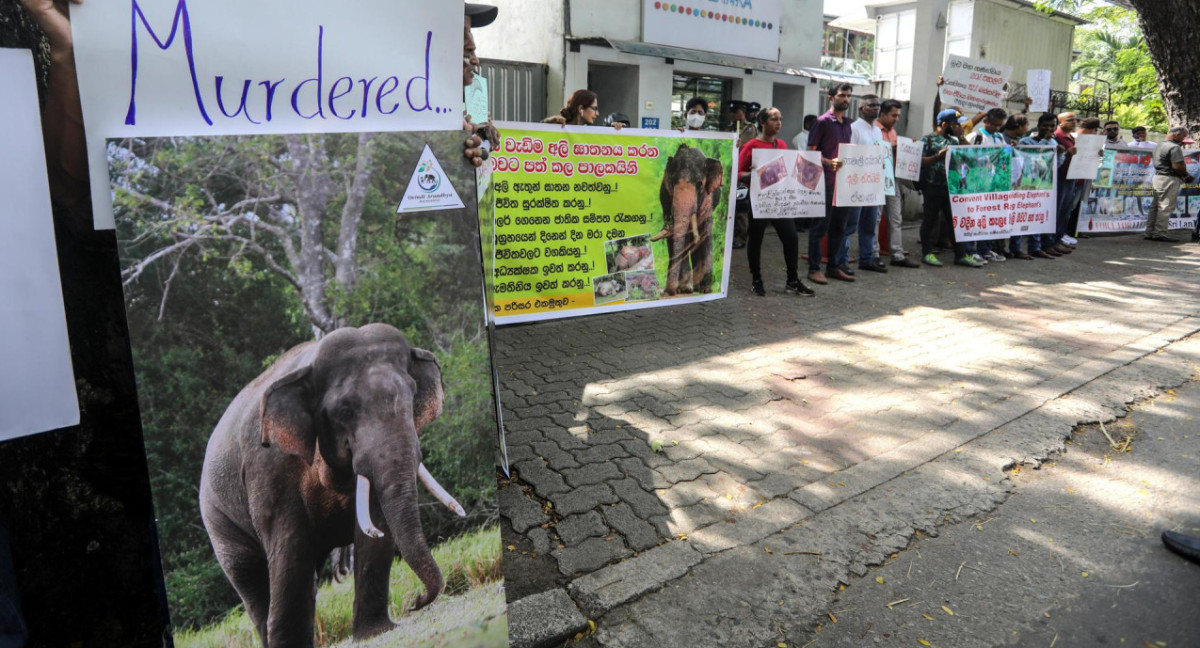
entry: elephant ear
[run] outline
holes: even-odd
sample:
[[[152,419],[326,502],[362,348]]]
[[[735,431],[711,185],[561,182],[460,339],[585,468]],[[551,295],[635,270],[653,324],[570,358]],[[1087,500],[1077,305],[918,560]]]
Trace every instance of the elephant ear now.
[[[440,366],[434,354],[426,350],[412,347],[409,373],[417,385],[417,390],[414,396],[413,405],[414,426],[418,433],[428,424],[441,414],[443,403],[443,393]]]
[[[316,442],[316,435],[312,422],[309,404],[311,366],[306,366],[289,373],[272,384],[263,395],[261,411],[262,445],[267,448],[274,444],[287,454],[297,455],[309,465],[313,464]]]

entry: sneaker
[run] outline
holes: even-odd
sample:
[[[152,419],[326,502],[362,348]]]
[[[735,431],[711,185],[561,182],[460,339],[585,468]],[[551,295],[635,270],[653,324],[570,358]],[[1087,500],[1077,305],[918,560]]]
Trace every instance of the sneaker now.
[[[1073,246],[1077,245],[1078,241],[1075,238],[1068,235],[1064,235],[1062,241],[1063,242],[1068,245]]]
[[[979,268],[983,267],[984,263],[976,259],[977,255],[972,255],[970,256],[966,256],[954,259],[954,264],[964,266]]]
[[[944,265],[935,254],[931,253],[925,255],[922,260],[922,262],[931,266],[940,267]]]
[[[1002,262],[1007,260],[1005,256],[994,251],[988,251],[983,257],[985,260],[993,262]]]
[[[901,258],[893,258],[890,263],[890,265],[894,266],[910,268],[919,268],[921,264],[907,257],[903,257]]]
[[[761,279],[754,279],[752,285],[752,289],[755,295],[762,297],[766,295],[765,287]]]
[[[970,259],[975,262],[976,266],[974,267],[981,267],[989,262],[979,254],[973,254],[966,257]],[[958,261],[956,258],[956,263]]]
[[[810,297],[815,295],[815,292],[810,288],[804,284],[798,279],[788,280],[785,286],[787,292],[801,296]]]

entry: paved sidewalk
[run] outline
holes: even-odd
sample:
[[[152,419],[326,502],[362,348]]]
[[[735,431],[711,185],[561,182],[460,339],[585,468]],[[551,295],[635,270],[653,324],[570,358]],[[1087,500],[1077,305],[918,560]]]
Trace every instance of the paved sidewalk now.
[[[730,298],[716,302],[502,328],[496,346],[514,480],[500,491],[506,530],[505,575],[510,601],[526,600],[509,610],[514,641],[525,646],[574,634],[587,617],[600,629],[586,641],[605,646],[774,646],[782,625],[798,622],[831,596],[845,569],[865,573],[865,565],[906,544],[917,528],[936,532],[938,522],[993,507],[1003,494],[958,487],[970,477],[936,473],[924,509],[878,495],[927,463],[990,432],[1046,411],[1059,398],[1200,329],[1200,245],[1167,245],[1126,237],[1083,240],[1075,254],[1053,261],[1008,261],[983,268],[895,268],[887,275],[860,273],[857,283],[819,286],[815,300],[784,295],[778,242],[769,239],[764,254],[769,295],[761,299],[750,295],[744,253],[734,252]],[[832,529],[851,501],[874,499],[888,514],[885,526],[832,544],[843,555],[813,564],[805,546],[789,546],[788,534],[814,525]],[[1133,400],[1137,380],[1111,386],[1110,407]],[[790,554],[785,562],[759,560],[777,551]],[[1088,406],[1062,414],[1088,419]],[[526,638],[516,628],[534,628]]]

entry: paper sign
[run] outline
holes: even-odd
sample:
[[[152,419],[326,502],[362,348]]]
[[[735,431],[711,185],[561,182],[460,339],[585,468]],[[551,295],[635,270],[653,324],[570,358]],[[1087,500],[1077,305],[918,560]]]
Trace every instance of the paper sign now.
[[[945,108],[956,108],[965,113],[983,112],[991,108],[1003,106],[1004,87],[1013,72],[1011,66],[980,59],[972,59],[954,55],[949,55],[943,75],[944,83],[940,89],[942,103]]]
[[[490,120],[490,111],[488,97],[488,83],[486,79],[475,73],[471,84],[464,87],[464,99],[466,119],[475,124],[484,124]]]
[[[1049,110],[1049,103],[1051,87],[1051,70],[1045,69],[1039,70],[1028,70],[1027,75],[1027,94],[1033,101],[1029,109],[1032,112],[1045,112]]]
[[[834,206],[843,207],[876,206],[885,204],[885,189],[883,165],[891,160],[889,153],[884,147],[872,145],[841,144],[838,154],[843,166],[836,172]]]
[[[59,273],[34,67],[29,49],[0,49],[0,141],[0,194],[3,198],[4,233],[0,239],[0,352],[0,441],[79,424],[79,411],[69,347]]]
[[[131,0],[127,2],[91,2],[71,6],[71,23],[87,140],[95,221],[97,228],[113,228],[104,141],[109,137],[460,129],[462,116],[461,51],[463,32],[463,2],[396,2],[392,0],[350,0],[334,3],[317,0],[242,0],[168,1]]]
[[[1077,135],[1075,139],[1076,154],[1070,160],[1067,175],[1067,179],[1095,180],[1103,158],[1103,151],[1106,139],[1105,135],[1091,134],[1089,135]]]
[[[899,135],[897,147],[897,157],[895,173],[898,178],[914,181],[919,181],[923,152],[923,143]]]
[[[402,200],[397,209],[397,213],[404,213],[453,209],[460,209],[465,206],[437,158],[427,144],[418,161],[408,184]]]
[[[751,172],[750,196],[753,216],[757,218],[821,218],[825,216],[825,195],[824,174],[819,151],[801,151],[782,149],[754,149],[752,153],[753,168]]]
[[[883,175],[885,192],[885,196],[896,196],[897,192],[895,166],[892,155],[892,149],[890,144],[884,143],[886,155],[886,159],[883,165]]]

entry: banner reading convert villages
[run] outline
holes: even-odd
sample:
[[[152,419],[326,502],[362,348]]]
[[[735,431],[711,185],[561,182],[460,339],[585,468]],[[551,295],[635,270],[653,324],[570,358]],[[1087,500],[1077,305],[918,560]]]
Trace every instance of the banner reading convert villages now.
[[[1128,147],[1105,148],[1103,159],[1090,193],[1080,208],[1079,229],[1085,232],[1144,231],[1154,192],[1151,184],[1154,173],[1153,150]],[[1174,212],[1169,220],[1169,229],[1195,228],[1200,210],[1200,183],[1184,184],[1178,197]],[[1184,150],[1184,157],[1188,172],[1194,177],[1200,176],[1200,150]]]
[[[965,242],[1006,238],[1010,236],[1053,232],[1055,225],[1055,149],[1051,147],[1017,147],[994,145],[990,146],[951,146],[947,163],[947,179],[957,242]]]
[[[752,153],[753,170],[751,174],[750,197],[753,217],[766,219],[785,218],[823,218],[825,214],[825,187],[820,151],[802,151],[783,149],[755,149]]]
[[[491,157],[495,195],[492,306],[497,325],[716,299],[725,296],[733,207],[734,135],[702,132],[684,134],[660,131],[501,123],[502,145]]]

